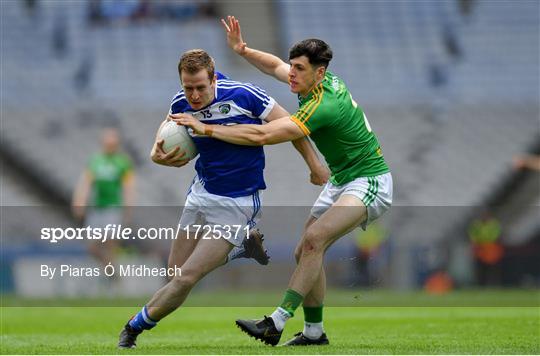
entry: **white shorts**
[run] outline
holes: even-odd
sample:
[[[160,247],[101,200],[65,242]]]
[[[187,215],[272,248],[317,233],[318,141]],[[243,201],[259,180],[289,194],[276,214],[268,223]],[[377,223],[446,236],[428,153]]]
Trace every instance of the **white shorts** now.
[[[203,234],[206,233],[206,238],[224,238],[233,245],[238,247],[241,246],[246,236],[246,231],[254,227],[260,219],[261,215],[261,211],[260,190],[252,195],[234,198],[212,194],[205,189],[201,180],[196,176],[187,195],[184,209],[180,218],[179,225],[185,232],[189,227],[190,238],[200,224],[205,227],[199,231]]]
[[[393,189],[392,177],[390,173],[387,173],[372,177],[362,177],[340,186],[336,186],[328,181],[311,210],[311,215],[317,219],[325,212],[338,200],[341,195],[348,194],[355,196],[363,202],[367,209],[367,219],[359,225],[365,230],[368,224],[380,217],[389,209],[392,203]]]

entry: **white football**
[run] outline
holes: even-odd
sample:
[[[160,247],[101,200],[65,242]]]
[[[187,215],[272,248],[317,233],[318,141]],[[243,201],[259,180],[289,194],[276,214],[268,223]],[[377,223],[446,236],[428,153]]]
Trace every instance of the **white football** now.
[[[177,147],[180,147],[180,150],[186,152],[186,157],[192,160],[198,153],[195,145],[185,126],[179,125],[172,121],[169,121],[164,125],[160,131],[159,136],[160,139],[164,139],[163,148],[166,153],[170,152],[172,150]]]

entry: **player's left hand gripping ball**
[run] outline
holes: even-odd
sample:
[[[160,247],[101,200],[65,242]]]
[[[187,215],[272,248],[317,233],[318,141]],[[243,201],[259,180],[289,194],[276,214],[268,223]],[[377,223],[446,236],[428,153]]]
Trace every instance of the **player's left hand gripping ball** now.
[[[180,125],[186,126],[191,128],[196,134],[200,135],[204,135],[205,133],[205,124],[201,122],[193,116],[188,114],[169,114],[169,118],[173,121]]]

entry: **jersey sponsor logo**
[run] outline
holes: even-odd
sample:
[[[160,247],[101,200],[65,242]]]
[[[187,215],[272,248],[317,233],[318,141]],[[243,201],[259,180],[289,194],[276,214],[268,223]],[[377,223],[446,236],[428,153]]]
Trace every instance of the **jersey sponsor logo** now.
[[[220,104],[218,110],[219,108],[219,112],[223,114],[228,114],[230,112],[231,108],[232,107],[228,104]]]

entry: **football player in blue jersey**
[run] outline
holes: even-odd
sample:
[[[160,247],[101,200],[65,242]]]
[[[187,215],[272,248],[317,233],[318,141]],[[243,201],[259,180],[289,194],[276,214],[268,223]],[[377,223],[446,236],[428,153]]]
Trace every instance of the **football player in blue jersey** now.
[[[195,165],[196,175],[186,199],[185,207],[179,222],[181,229],[178,237],[173,241],[169,258],[169,268],[181,267],[181,275],[174,275],[168,284],[156,292],[149,302],[125,326],[120,335],[118,346],[122,348],[133,348],[140,333],[156,326],[157,322],[182,305],[194,285],[208,273],[235,257],[246,257],[244,241],[253,238],[249,233],[260,218],[260,191],[266,188],[263,176],[265,161],[263,148],[259,146],[240,146],[211,138],[211,133],[199,136],[190,131],[200,156]],[[216,72],[213,59],[203,50],[197,49],[188,51],[182,55],[178,67],[182,88],[173,98],[169,114],[188,113],[203,121],[221,125],[250,124],[262,124],[289,115],[285,110],[261,89],[251,84],[233,81]],[[329,179],[329,171],[320,161],[309,141],[305,137],[292,142],[309,166],[312,184],[322,185]],[[164,153],[162,140],[158,140],[157,135],[150,158],[156,163],[168,166],[181,167],[188,163],[184,153],[178,148],[168,153]],[[263,249],[264,256],[258,256],[258,263],[268,262]],[[207,238],[198,238],[204,234]]]

